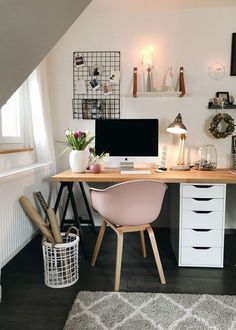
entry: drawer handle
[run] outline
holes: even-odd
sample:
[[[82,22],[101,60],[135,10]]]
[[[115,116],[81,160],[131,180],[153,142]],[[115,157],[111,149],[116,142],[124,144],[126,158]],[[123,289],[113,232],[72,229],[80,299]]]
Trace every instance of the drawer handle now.
[[[207,232],[213,230],[211,229],[192,229],[193,231],[200,232]]]
[[[199,188],[210,188],[213,186],[211,185],[194,185],[194,187]]]
[[[212,212],[213,211],[195,211],[193,210],[194,213],[201,214],[208,214]]]
[[[192,247],[193,249],[202,250],[207,250],[211,248],[209,247]]]
[[[193,198],[194,200],[199,201],[209,201],[213,199],[214,198]]]

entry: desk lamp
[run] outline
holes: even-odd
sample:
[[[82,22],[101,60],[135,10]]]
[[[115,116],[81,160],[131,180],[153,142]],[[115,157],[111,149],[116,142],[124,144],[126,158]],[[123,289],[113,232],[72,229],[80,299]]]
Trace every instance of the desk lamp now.
[[[169,125],[166,130],[171,133],[180,135],[179,146],[177,161],[177,165],[170,168],[172,170],[188,170],[191,168],[190,167],[184,164],[184,144],[186,137],[187,130],[185,126],[182,121],[182,117],[180,113],[179,113],[175,119],[174,122]]]

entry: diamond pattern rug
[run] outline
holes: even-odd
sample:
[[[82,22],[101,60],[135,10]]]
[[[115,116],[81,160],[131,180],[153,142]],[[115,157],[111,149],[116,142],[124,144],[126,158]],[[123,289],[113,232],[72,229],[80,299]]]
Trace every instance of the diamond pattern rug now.
[[[203,295],[183,294],[142,293],[106,292],[97,292],[81,291],[77,296],[71,310],[67,321],[64,330],[111,330],[115,329],[120,330],[148,330],[157,329],[164,330],[168,329],[189,330],[189,329],[196,330],[216,329],[225,330],[236,330],[236,296]]]

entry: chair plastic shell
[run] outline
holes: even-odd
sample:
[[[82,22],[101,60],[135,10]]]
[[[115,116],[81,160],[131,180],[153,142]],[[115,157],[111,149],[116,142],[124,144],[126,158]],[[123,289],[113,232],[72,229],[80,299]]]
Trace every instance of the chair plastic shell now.
[[[103,190],[92,188],[90,188],[90,194],[92,207],[104,217],[112,223],[116,225],[122,225],[134,226],[152,223],[152,222],[156,220],[159,215],[167,186],[162,182],[154,180],[134,180],[116,184]]]

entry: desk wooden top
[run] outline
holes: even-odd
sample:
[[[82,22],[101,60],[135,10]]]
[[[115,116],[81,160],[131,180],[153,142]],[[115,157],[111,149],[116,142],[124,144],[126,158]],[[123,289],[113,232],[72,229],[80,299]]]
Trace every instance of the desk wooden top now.
[[[153,179],[161,181],[167,183],[221,183],[236,184],[236,170],[234,174],[230,173],[231,169],[219,169],[212,171],[200,171],[193,168],[189,171],[176,171],[168,170],[161,173],[155,172],[152,169],[152,174],[121,174],[119,170],[115,169],[106,169],[99,174],[93,174],[88,171],[84,173],[75,173],[70,170],[66,170],[51,177],[53,181],[62,182],[120,182],[132,180],[143,179]]]

